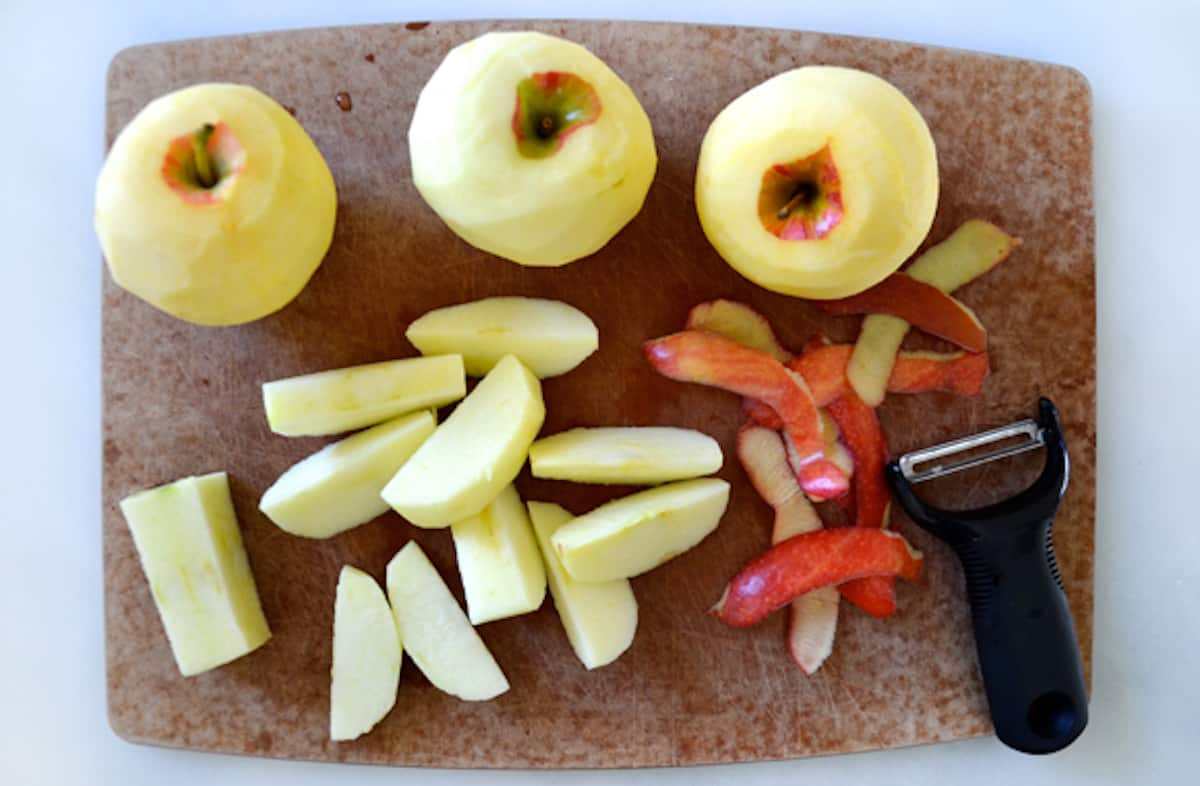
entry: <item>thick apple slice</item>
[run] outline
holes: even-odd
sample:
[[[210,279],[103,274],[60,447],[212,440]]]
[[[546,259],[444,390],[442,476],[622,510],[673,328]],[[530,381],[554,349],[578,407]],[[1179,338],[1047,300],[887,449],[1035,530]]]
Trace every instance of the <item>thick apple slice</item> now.
[[[439,407],[462,398],[466,392],[462,358],[457,355],[402,359],[320,372],[268,382],[261,387],[269,426],[273,432],[286,436],[315,436],[335,434],[377,424],[408,412]]]
[[[480,513],[452,525],[451,529],[471,623],[476,625],[533,611],[541,606],[546,591],[546,575],[526,509],[513,486],[509,485]]]
[[[588,670],[609,664],[628,649],[633,640],[638,620],[638,608],[629,580],[621,579],[604,582],[577,582],[566,572],[553,546],[552,537],[558,529],[574,518],[570,513],[557,505],[530,501],[528,510],[545,565],[550,591],[568,639],[576,655]]]
[[[340,574],[335,597],[330,710],[330,738],[336,741],[355,739],[371,730],[393,707],[396,700],[402,657],[402,646],[392,612],[384,592],[370,575],[350,566],[344,566]]]
[[[437,571],[415,541],[410,541],[388,562],[386,579],[388,596],[400,637],[406,652],[431,683],[440,690],[467,701],[489,700],[505,692],[511,687],[489,650],[470,623]]]
[[[262,496],[259,507],[279,528],[296,535],[313,538],[327,538],[372,520],[390,509],[380,496],[382,489],[425,440],[435,431],[435,417],[429,410],[396,418],[327,446],[288,469]]]
[[[271,638],[242,541],[225,472],[189,478],[128,496],[119,503],[129,527],[178,668],[184,676],[192,676],[221,666],[254,650]]]
[[[934,286],[944,292],[949,293],[991,269],[1008,257],[1020,241],[994,225],[974,218],[966,222],[947,238],[921,255],[905,272],[914,279]],[[851,384],[862,400],[870,406],[877,406],[882,402],[899,348],[909,328],[909,323],[900,317],[878,314],[865,317],[846,373]]]
[[[553,377],[569,372],[598,349],[598,329],[587,314],[561,301],[524,297],[495,297],[434,310],[414,321],[406,332],[406,337],[423,355],[462,354],[466,374],[473,376],[485,376],[505,354],[514,354],[539,378]]]
[[[754,487],[775,512],[771,543],[777,544],[794,536],[822,528],[822,523],[816,511],[803,494],[788,463],[783,441],[776,432],[756,425],[746,425],[739,431],[737,442],[738,455]],[[788,636],[789,650],[795,662],[807,674],[813,674],[832,652],[838,617],[838,592],[832,587],[823,587],[800,596],[791,602]]]
[[[702,331],[685,331],[644,343],[643,349],[648,360],[660,373],[669,378],[713,386],[764,401],[778,413],[788,435],[801,457],[798,479],[806,492],[821,499],[831,499],[845,492],[849,484],[845,474],[825,456],[819,416],[811,394],[802,378],[790,371],[767,353],[747,347],[726,337]]]
[[[722,299],[697,304],[689,312],[685,326],[686,330],[705,330],[723,335],[742,344],[768,353],[785,364],[793,355],[781,346],[768,320],[754,309],[740,302]]]
[[[445,527],[479,513],[517,476],[545,416],[545,408],[539,381],[514,355],[504,357],[397,473],[382,491],[382,497],[395,510],[415,525],[427,528]]]
[[[650,570],[695,546],[716,527],[727,506],[730,486],[723,480],[707,478],[679,482],[640,492],[608,503],[572,521],[556,531],[552,539],[557,553],[570,576],[577,581],[600,582],[632,577]]]
[[[920,577],[923,556],[897,533],[879,529],[848,527],[807,532],[785,540],[746,564],[732,580],[710,613],[724,623],[734,627],[747,627],[758,623],[771,613],[796,598],[815,589],[869,576],[892,575],[914,582]]]
[[[977,317],[969,307],[932,285],[918,280],[905,273],[897,272],[871,288],[848,298],[815,302],[816,307],[825,313],[838,315],[861,314],[888,314],[902,318],[918,329],[974,352],[981,352],[986,349],[986,331]]]
[[[708,435],[694,430],[666,427],[607,427],[603,428],[578,428],[540,439],[531,446],[529,454],[532,473],[535,477],[587,483],[649,485],[707,475],[720,469],[724,459],[719,444]]]

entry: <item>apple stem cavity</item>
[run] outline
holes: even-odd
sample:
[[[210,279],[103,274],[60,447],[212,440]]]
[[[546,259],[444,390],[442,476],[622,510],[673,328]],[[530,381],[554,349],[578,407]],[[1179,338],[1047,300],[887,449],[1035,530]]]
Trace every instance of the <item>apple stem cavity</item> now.
[[[840,175],[834,162],[830,147],[827,143],[822,149],[804,158],[771,166],[763,175],[758,204],[759,216],[764,229],[779,238],[786,241],[818,239],[826,237],[838,226],[843,215]]]
[[[598,95],[589,83],[573,74],[561,72],[541,72],[524,79],[517,85],[515,106],[512,119],[512,125],[519,153],[526,158],[544,158],[556,153],[574,132],[596,121],[602,111]]]
[[[215,129],[215,125],[206,122],[192,137],[191,147],[197,183],[203,188],[209,189],[215,186],[220,178],[215,175],[207,147]]]
[[[246,157],[244,148],[228,125],[219,123],[206,123],[194,132],[177,137],[170,142],[161,167],[161,174],[166,185],[187,201],[194,204],[216,204],[222,201],[244,166]]]

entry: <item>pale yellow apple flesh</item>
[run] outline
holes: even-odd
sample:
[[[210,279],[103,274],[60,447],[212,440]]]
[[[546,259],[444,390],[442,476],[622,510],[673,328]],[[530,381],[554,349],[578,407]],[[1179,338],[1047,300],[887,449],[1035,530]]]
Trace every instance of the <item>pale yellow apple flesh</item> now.
[[[514,487],[510,485],[505,487],[493,501],[478,514],[453,524],[451,528],[458,566],[463,585],[470,622],[475,625],[531,612],[542,606],[546,588],[546,575],[526,509]]]
[[[580,310],[560,301],[525,297],[495,297],[434,310],[414,321],[407,330],[406,337],[422,354],[429,355],[456,353],[462,355],[467,375],[485,376],[505,354],[514,354],[539,378],[554,377],[568,372],[597,350],[599,343],[598,330],[590,318]]]
[[[196,675],[225,664],[258,648],[271,636],[260,602],[240,533],[225,472],[196,476],[128,496],[120,503],[180,672],[185,676]]]
[[[186,321],[207,325],[230,325],[258,319],[283,307],[301,291],[322,260],[332,240],[337,203],[333,178],[322,156],[304,129],[280,104],[252,87],[232,84],[198,84],[166,95],[147,104],[116,138],[97,180],[94,225],[115,283],[159,309]],[[226,162],[215,149],[211,188],[182,189],[170,178],[168,156],[174,142],[209,125],[222,124],[222,136],[238,149]]]
[[[976,219],[966,221],[946,239],[928,249],[905,270],[909,276],[949,293],[990,270],[1006,258],[1020,241],[991,223]],[[864,318],[857,341],[846,370],[847,378],[861,399],[871,406],[878,406],[883,400],[897,354],[910,326],[904,319],[887,314],[871,314]]]
[[[601,60],[577,44],[534,32],[488,33],[451,50],[420,93],[408,135],[414,184],[425,200],[456,234],[477,248],[524,265],[560,266],[599,250],[639,212],[654,176],[657,158],[650,121],[631,89]],[[573,131],[550,156],[529,158],[522,153],[513,128],[518,86],[535,74],[566,73],[587,83],[600,101],[597,119]]]
[[[410,541],[392,559],[387,567],[387,591],[400,638],[407,653],[433,685],[442,691],[468,701],[484,701],[495,697],[509,690],[509,683],[490,652],[461,609],[439,574],[415,541]]]
[[[462,398],[466,392],[465,374],[460,355],[444,355],[389,361],[331,370],[268,382],[261,386],[268,425],[273,432],[286,436],[314,436],[335,434],[377,424],[403,414],[423,409],[439,407]]]
[[[938,197],[938,167],[933,139],[920,113],[898,89],[872,74],[848,68],[810,66],[784,72],[736,98],[714,119],[702,143],[695,188],[697,211],[705,234],[719,254],[743,276],[770,290],[796,296],[827,299],[846,296],[870,287],[894,271],[917,249],[932,225]],[[827,152],[835,171],[823,170],[810,182],[798,183],[798,199],[804,199],[802,186],[817,195],[836,190],[841,216],[820,233],[800,238],[778,236],[766,227],[759,208],[766,177],[790,164]],[[781,217],[793,205],[779,204]],[[827,173],[833,186],[822,182]]]
[[[725,480],[708,478],[672,483],[615,500],[573,520],[556,531],[552,538],[555,549],[569,575],[577,581],[600,582],[632,577],[650,570],[693,547],[716,528],[727,506],[730,486]]]
[[[330,738],[335,741],[352,740],[370,731],[395,705],[403,651],[395,620],[384,592],[370,575],[350,566],[344,566],[340,574],[336,592],[334,615],[330,710]]]
[[[540,439],[531,446],[529,454],[532,473],[535,477],[587,483],[649,485],[702,476],[718,471],[724,462],[719,443],[702,432],[687,429],[666,427],[598,427],[594,428],[578,428]]]
[[[419,527],[431,528],[445,527],[479,513],[516,477],[545,418],[545,408],[539,381],[514,355],[503,358],[457,407],[399,471],[383,490],[382,497],[394,510]]]
[[[555,532],[575,517],[555,503],[529,502],[528,510],[544,562],[550,591],[561,622],[574,652],[586,668],[591,670],[611,663],[627,650],[632,643],[638,622],[638,608],[629,580],[622,579],[600,582],[578,582],[566,572],[551,542]]]
[[[294,535],[312,538],[327,538],[370,521],[388,511],[388,506],[379,495],[387,483],[436,428],[435,416],[429,411],[420,411],[393,419],[329,445],[289,468],[262,496],[259,507],[278,527]]]

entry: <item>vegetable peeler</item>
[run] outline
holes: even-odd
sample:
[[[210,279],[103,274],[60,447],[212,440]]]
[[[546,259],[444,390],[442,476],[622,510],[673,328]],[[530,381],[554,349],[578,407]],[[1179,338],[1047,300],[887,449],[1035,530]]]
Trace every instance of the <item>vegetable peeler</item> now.
[[[972,614],[978,657],[996,735],[1004,744],[1024,753],[1039,754],[1059,751],[1077,738],[1086,726],[1088,697],[1073,623],[1051,540],[1053,519],[1068,485],[1069,458],[1056,407],[1048,398],[1039,399],[1037,419],[1030,419],[906,454],[886,467],[886,474],[898,500],[915,522],[956,550],[964,571]],[[1045,446],[1045,466],[1032,486],[1006,500],[973,510],[946,510],[926,504],[914,494],[914,484]]]

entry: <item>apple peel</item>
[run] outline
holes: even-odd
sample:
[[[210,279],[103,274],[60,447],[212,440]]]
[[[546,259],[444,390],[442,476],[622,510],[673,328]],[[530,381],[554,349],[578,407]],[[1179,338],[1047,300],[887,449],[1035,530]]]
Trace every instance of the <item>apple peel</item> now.
[[[843,471],[825,456],[819,413],[805,382],[767,353],[744,346],[726,337],[701,331],[689,330],[646,342],[643,346],[645,356],[658,372],[669,378],[716,387],[764,401],[778,413],[801,458],[797,476],[804,491],[819,499],[830,499],[846,492],[850,482]]]
[[[685,326],[686,330],[703,330],[722,335],[746,346],[766,352],[782,363],[788,362],[794,356],[780,344],[770,323],[764,316],[749,306],[740,302],[724,299],[717,299],[696,305],[689,311]]]
[[[870,576],[898,576],[910,582],[919,580],[924,557],[897,533],[881,529],[849,527],[807,532],[780,542],[763,554],[747,563],[731,580],[719,600],[709,613],[722,622],[733,627],[750,627],[796,598],[816,589]]]

